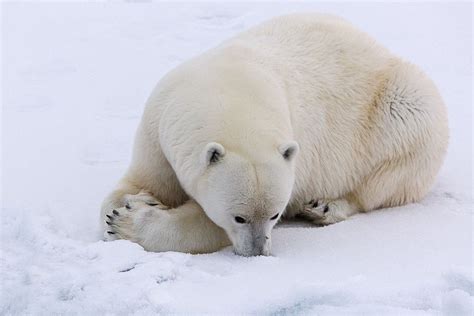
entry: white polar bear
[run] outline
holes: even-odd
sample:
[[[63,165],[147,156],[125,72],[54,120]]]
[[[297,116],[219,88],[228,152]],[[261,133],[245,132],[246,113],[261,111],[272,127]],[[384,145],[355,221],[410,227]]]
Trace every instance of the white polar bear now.
[[[101,217],[110,238],[130,239],[151,251],[213,252],[232,243],[236,253],[243,255],[269,254],[271,230],[281,216],[292,217],[299,215],[318,224],[336,223],[356,213],[418,201],[428,192],[442,163],[447,148],[448,132],[446,109],[435,86],[420,69],[396,57],[369,37],[339,18],[312,14],[296,14],[273,19],[238,35],[215,48],[177,67],[161,80],[149,99],[136,136],[132,164],[119,184],[103,203]]]

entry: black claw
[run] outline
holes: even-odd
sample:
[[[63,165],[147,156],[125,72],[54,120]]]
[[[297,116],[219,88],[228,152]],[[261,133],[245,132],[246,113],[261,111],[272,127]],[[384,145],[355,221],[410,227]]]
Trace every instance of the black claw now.
[[[319,203],[319,201],[317,201],[313,203],[313,207],[318,207]]]
[[[156,206],[159,204],[157,203],[146,203],[150,206]]]
[[[106,215],[106,216],[109,220],[113,220],[113,217],[109,215]]]
[[[107,231],[108,234],[116,234],[116,233],[111,231]]]
[[[112,225],[112,223],[107,221],[105,222],[109,225]]]
[[[329,207],[327,204],[324,208],[323,212],[326,213],[329,211]]]
[[[120,215],[118,211],[114,209],[113,212],[113,214],[118,216],[119,215]]]
[[[125,206],[126,209],[131,209],[131,206],[127,203]]]

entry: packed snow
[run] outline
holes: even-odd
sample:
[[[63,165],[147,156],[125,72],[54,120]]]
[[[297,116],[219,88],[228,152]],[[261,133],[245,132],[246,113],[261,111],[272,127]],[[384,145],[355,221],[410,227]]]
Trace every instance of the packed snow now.
[[[472,254],[473,203],[472,194],[472,29],[472,5],[468,3],[449,4],[311,3],[127,3],[4,3],[2,7],[2,155],[1,280],[0,314],[137,315],[183,313],[284,315],[288,314],[403,315],[471,315],[474,301]],[[146,99],[159,78],[176,65],[233,35],[273,16],[302,11],[328,12],[344,17],[373,36],[395,53],[421,66],[435,80],[448,107],[451,133],[449,153],[432,192],[420,203],[358,215],[344,222],[325,227],[312,227],[299,222],[284,223],[273,231],[273,256],[245,258],[234,255],[230,248],[212,254],[148,253],[136,244],[126,241],[105,242],[100,240],[98,213],[101,201],[123,173],[129,162],[134,134]]]

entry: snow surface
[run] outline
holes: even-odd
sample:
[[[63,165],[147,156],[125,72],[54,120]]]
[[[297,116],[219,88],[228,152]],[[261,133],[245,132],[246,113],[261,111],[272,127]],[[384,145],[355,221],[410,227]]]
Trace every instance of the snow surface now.
[[[472,257],[473,200],[472,195],[472,51],[472,4],[282,3],[90,3],[57,3],[2,3],[2,156],[1,295],[0,314],[67,314],[71,315],[128,314],[145,315],[153,313],[272,314],[424,315],[429,314],[470,315],[474,300]],[[104,242],[99,240],[99,204],[128,166],[134,134],[146,99],[159,78],[177,64],[217,44],[230,36],[272,16],[301,11],[331,12],[347,18],[399,55],[421,66],[437,83],[448,107],[451,131],[449,154],[432,192],[420,203],[355,216],[345,222],[322,228],[311,227],[298,223],[283,224],[273,232],[273,256],[248,258],[235,256],[229,248],[207,256],[176,253],[147,253],[139,246],[127,241]]]

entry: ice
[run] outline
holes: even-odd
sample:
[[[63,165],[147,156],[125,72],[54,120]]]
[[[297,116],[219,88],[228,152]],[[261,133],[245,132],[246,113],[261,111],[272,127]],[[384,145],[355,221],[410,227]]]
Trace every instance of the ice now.
[[[0,315],[69,314],[73,315],[198,313],[284,315],[288,314],[357,315],[471,315],[473,306],[472,243],[473,210],[472,189],[472,5],[468,3],[249,3],[164,3],[115,1],[99,3],[2,3],[2,205],[1,228],[1,292]],[[303,11],[327,12],[342,16],[369,33],[395,53],[421,66],[435,80],[448,107],[451,133],[448,156],[434,188],[421,203],[359,215],[341,223],[321,228],[295,223],[282,225],[273,232],[273,257],[238,258],[229,248],[213,254],[149,253],[129,241],[102,242],[98,219],[100,202],[127,168],[135,132],[146,99],[159,78],[179,63],[264,20],[277,15]]]

